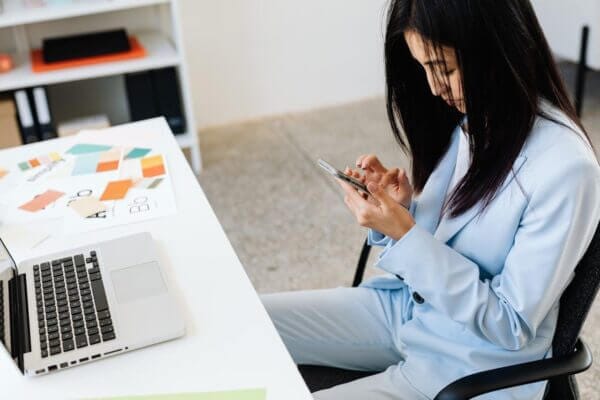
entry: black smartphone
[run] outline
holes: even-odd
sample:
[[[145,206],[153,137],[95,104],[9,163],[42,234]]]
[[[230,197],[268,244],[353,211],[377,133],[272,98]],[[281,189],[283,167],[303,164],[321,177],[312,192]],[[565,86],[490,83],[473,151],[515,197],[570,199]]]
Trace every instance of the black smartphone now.
[[[319,166],[331,175],[348,183],[359,191],[364,193],[370,196],[370,193],[367,188],[365,184],[352,177],[347,175],[341,171],[337,169],[325,161],[319,158],[318,162]]]

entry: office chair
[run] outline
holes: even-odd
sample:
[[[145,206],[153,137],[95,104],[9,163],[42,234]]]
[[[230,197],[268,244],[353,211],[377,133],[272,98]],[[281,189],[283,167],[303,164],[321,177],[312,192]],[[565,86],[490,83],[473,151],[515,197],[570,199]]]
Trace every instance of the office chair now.
[[[553,356],[550,358],[481,372],[461,378],[448,385],[433,400],[464,400],[489,392],[539,381],[548,381],[543,400],[579,400],[579,393],[574,375],[588,369],[592,363],[592,357],[589,349],[579,335],[583,324],[600,286],[600,227],[599,225],[586,252],[576,268],[574,278],[561,296],[559,313],[556,331],[552,341]],[[352,371],[335,368],[316,366],[300,365],[299,369],[311,392],[320,390],[378,373],[374,372]],[[357,287],[362,279],[371,247],[365,239],[352,285]]]

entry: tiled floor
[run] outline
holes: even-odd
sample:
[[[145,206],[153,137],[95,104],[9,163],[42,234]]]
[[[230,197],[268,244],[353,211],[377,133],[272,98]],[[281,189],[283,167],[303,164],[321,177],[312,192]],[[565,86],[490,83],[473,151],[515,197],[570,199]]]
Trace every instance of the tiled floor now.
[[[319,169],[315,161],[322,158],[341,168],[352,164],[359,154],[376,153],[389,166],[406,166],[406,159],[393,139],[386,118],[383,99],[378,98],[344,106],[213,129],[201,132],[201,142],[205,169],[199,178],[204,190],[249,276],[259,292],[268,292],[332,287],[350,284],[365,231],[358,227],[343,204],[342,197],[335,183]],[[595,383],[600,379],[600,305],[598,300],[587,321],[583,334],[594,351],[596,362],[590,371],[579,376],[583,399],[600,398],[600,390]],[[588,80],[588,92],[584,113],[584,122],[596,145],[600,150],[600,74],[592,74]],[[570,82],[573,78],[573,67],[565,64],[562,71]],[[378,273],[370,267],[368,274]]]

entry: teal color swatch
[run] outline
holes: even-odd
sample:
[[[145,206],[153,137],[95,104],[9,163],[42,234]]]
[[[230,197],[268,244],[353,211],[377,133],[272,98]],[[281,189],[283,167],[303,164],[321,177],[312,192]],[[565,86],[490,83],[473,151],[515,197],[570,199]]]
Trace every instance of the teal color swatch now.
[[[106,145],[86,144],[76,144],[66,152],[73,155],[80,155],[85,154],[96,153],[105,151],[109,150],[113,147]]]
[[[266,400],[266,389],[248,389],[246,390],[241,390],[222,392],[191,393],[171,394],[136,396],[129,396],[98,399],[96,400],[177,400]]]
[[[18,165],[21,170],[21,171],[25,171],[31,168],[29,162],[22,162],[18,164]]]
[[[72,173],[73,176],[78,175],[91,174],[96,172],[99,160],[101,153],[94,153],[90,154],[87,154],[77,157]]]
[[[128,159],[132,159],[141,158],[143,157],[151,151],[151,149],[143,148],[134,148],[123,158]]]

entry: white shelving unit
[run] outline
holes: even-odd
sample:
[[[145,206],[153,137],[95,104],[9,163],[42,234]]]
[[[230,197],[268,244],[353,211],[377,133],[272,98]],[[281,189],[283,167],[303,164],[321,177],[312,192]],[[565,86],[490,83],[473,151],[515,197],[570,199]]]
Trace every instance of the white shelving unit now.
[[[175,136],[181,148],[190,148],[192,168],[196,173],[200,172],[202,163],[191,99],[189,80],[183,47],[177,0],[83,0],[36,8],[25,6],[24,0],[4,0],[4,9],[0,16],[0,35],[10,34],[14,46],[10,49],[0,48],[0,52],[11,52],[15,68],[8,73],[0,74],[0,92],[35,86],[44,86],[125,74],[139,71],[170,67],[175,67],[178,73],[183,110],[186,121],[187,132]],[[41,38],[60,36],[65,34],[115,28],[124,26],[130,35],[136,36],[147,52],[147,57],[122,61],[104,63],[55,71],[37,73],[32,71],[30,57],[31,49],[41,47]],[[60,99],[65,102],[77,101],[77,99]]]

